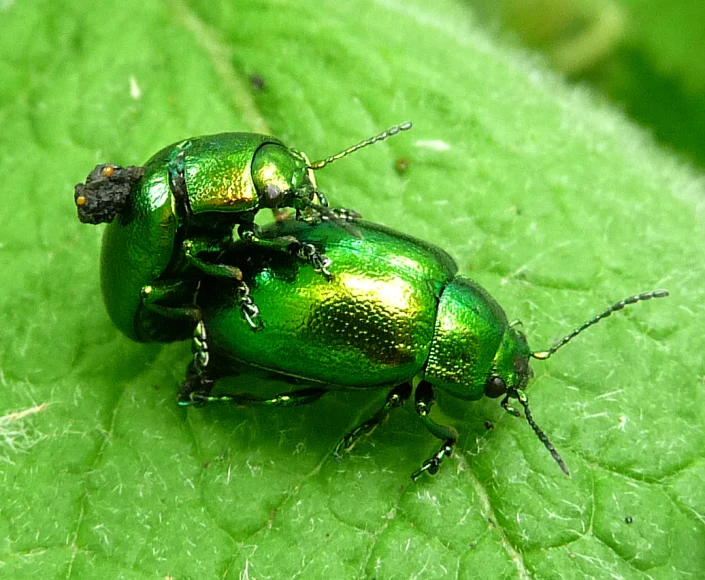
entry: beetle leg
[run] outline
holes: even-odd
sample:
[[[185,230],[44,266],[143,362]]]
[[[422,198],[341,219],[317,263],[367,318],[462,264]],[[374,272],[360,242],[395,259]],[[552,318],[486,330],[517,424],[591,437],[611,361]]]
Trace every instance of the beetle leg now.
[[[332,454],[338,459],[341,455],[341,450],[350,451],[355,445],[362,435],[370,435],[378,425],[382,424],[388,417],[389,412],[393,409],[404,405],[410,396],[412,389],[411,381],[397,386],[389,393],[383,406],[369,419],[356,427],[352,430],[339,442]]]
[[[416,411],[421,418],[428,430],[436,437],[445,441],[437,452],[422,464],[421,468],[414,472],[411,477],[415,481],[425,472],[434,475],[438,472],[441,463],[444,458],[451,455],[458,438],[458,433],[452,426],[442,425],[434,421],[430,416],[430,412],[432,407],[435,402],[435,396],[432,385],[428,381],[422,380],[417,387],[415,395],[415,403]]]
[[[298,240],[293,236],[278,236],[264,239],[259,236],[260,228],[255,224],[249,222],[239,226],[238,231],[238,235],[245,243],[256,244],[263,247],[272,248],[280,250],[288,250],[292,244],[297,244]]]
[[[183,244],[184,254],[188,262],[208,275],[218,278],[222,278],[234,281],[237,300],[243,315],[253,331],[260,331],[263,325],[259,319],[259,310],[252,299],[249,295],[249,287],[242,279],[243,275],[241,270],[235,266],[219,263],[211,263],[199,258],[197,254],[202,251],[213,251],[212,247],[204,243],[201,243],[195,240],[186,240]]]
[[[207,333],[205,325],[202,320],[198,320],[193,332],[192,341],[192,348],[193,358],[188,368],[186,378],[179,388],[178,399],[178,404],[183,406],[203,404],[203,398],[208,396],[214,384],[214,380],[207,373],[210,357],[207,338]]]
[[[242,281],[242,271],[235,266],[224,264],[207,262],[197,255],[206,251],[215,251],[212,246],[196,240],[187,239],[183,243],[183,247],[184,255],[189,264],[209,275],[218,278],[222,278],[239,281]]]
[[[285,249],[311,265],[315,272],[323,274],[327,280],[331,280],[333,276],[328,269],[331,264],[331,260],[327,257],[319,252],[313,244],[302,242],[293,236],[280,236],[270,239],[261,239],[257,234],[258,227],[254,224],[247,223],[241,225],[238,230],[239,237],[248,243],[255,243],[267,247],[273,247],[279,249]]]
[[[179,404],[182,406],[202,406],[209,403],[230,403],[239,406],[260,406],[289,407],[300,406],[312,403],[329,391],[326,389],[317,387],[313,387],[279,394],[269,398],[261,397],[249,393],[235,394],[230,394],[210,395],[210,389],[207,391],[195,391],[188,393],[186,398],[180,399]]]
[[[243,315],[253,331],[257,332],[263,328],[263,324],[259,318],[259,309],[255,304],[253,300],[249,295],[249,287],[244,282],[240,282],[236,288],[237,300]]]
[[[200,310],[198,307],[187,303],[190,299],[192,301],[197,288],[188,286],[185,282],[181,281],[169,282],[161,281],[157,283],[143,287],[141,291],[142,304],[145,308],[168,318],[177,319],[188,319],[196,322],[201,319]],[[171,306],[171,304],[182,304],[179,306]]]
[[[298,246],[296,253],[297,256],[310,264],[315,272],[323,274],[326,279],[330,281],[333,277],[333,276],[328,269],[332,262],[330,258],[320,253],[313,244],[297,242],[294,247]]]
[[[179,406],[198,406],[201,400],[208,395],[213,385],[213,380],[203,375],[198,373],[194,367],[192,362],[188,368],[185,380],[180,385],[177,398],[177,402]]]
[[[508,393],[501,402],[502,408],[510,414],[515,417],[521,417],[521,414],[519,410],[509,404],[510,395]]]

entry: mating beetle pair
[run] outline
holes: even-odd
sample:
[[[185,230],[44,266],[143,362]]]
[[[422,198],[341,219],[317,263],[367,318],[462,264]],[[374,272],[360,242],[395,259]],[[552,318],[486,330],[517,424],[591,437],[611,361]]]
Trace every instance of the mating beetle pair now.
[[[193,362],[178,395],[183,406],[218,402],[273,406],[294,406],[313,402],[326,393],[339,388],[388,388],[386,401],[374,416],[350,432],[336,450],[350,449],[360,437],[382,422],[392,408],[400,406],[410,397],[416,380],[415,409],[429,431],[443,444],[412,476],[437,472],[443,459],[451,454],[458,436],[454,427],[439,424],[429,416],[437,388],[463,400],[503,397],[501,405],[515,416],[520,413],[508,403],[517,398],[533,430],[565,472],[567,467],[533,418],[524,389],[531,377],[530,358],[546,360],[583,330],[630,303],[666,296],[666,291],[648,292],[622,300],[576,329],[548,351],[532,352],[522,332],[509,322],[503,310],[487,292],[471,280],[458,276],[456,263],[444,251],[432,245],[382,227],[355,220],[355,235],[332,220],[282,220],[256,233],[262,243],[210,241],[218,251],[213,261],[197,275],[184,269],[171,270],[182,277],[174,282],[182,293],[163,313],[162,320],[145,322],[145,310],[115,300],[111,289],[106,290],[106,269],[109,281],[119,283],[124,275],[144,281],[147,269],[139,270],[140,252],[135,251],[133,264],[121,267],[110,247],[116,230],[123,235],[124,251],[130,251],[130,223],[116,219],[106,230],[103,253],[103,292],[107,307],[117,309],[131,329],[138,328],[150,339],[176,340],[182,338],[184,329],[170,326],[168,316],[175,313],[195,322]],[[241,370],[243,366],[257,367],[306,381],[310,386],[267,398],[249,394],[212,394],[214,380]],[[292,256],[277,250],[277,240],[292,240],[331,260],[330,277],[323,277]],[[239,283],[245,284],[263,319],[264,326],[256,333],[242,311]],[[221,277],[210,272],[237,268],[240,277]]]

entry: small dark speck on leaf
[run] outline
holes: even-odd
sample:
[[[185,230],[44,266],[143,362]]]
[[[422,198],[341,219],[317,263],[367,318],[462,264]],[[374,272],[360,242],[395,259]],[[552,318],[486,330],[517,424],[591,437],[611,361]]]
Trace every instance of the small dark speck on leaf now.
[[[494,429],[494,424],[490,421],[488,420],[484,422],[484,425],[485,429],[489,431]]]
[[[210,461],[207,461],[203,463],[203,468],[206,469],[209,467],[210,463]]]
[[[633,518],[630,516],[626,516],[624,521],[626,522],[624,523],[631,524],[633,522]]]
[[[250,76],[250,81],[252,86],[255,91],[262,91],[266,87],[266,83],[261,75],[255,73]]]
[[[395,163],[395,168],[396,172],[400,175],[405,175],[410,167],[410,163],[409,158],[402,156],[396,158]]]

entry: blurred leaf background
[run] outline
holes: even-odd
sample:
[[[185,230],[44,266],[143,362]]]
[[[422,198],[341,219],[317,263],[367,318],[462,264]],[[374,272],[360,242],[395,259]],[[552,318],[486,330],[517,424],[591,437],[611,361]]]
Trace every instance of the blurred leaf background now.
[[[575,82],[588,84],[611,100],[638,123],[652,132],[662,144],[677,151],[684,157],[701,168],[705,167],[705,32],[705,3],[695,0],[654,0],[647,2],[636,0],[467,0],[487,26],[504,33],[506,40],[511,37],[544,55],[553,67]]]
[[[241,1],[90,2],[84,0],[0,0],[0,394],[0,578],[242,579],[290,578],[675,579],[705,578],[705,342],[702,321],[705,316],[705,185],[702,172],[703,71],[700,5],[693,2],[468,2],[463,0]],[[529,394],[537,420],[563,454],[574,476],[567,480],[525,423],[504,414],[495,400],[468,404],[441,395],[437,411],[462,432],[458,450],[437,476],[412,484],[408,475],[438,447],[409,409],[397,413],[339,463],[330,455],[342,435],[376,409],[385,393],[339,392],[303,409],[179,409],[173,400],[190,355],[189,344],[134,344],[114,330],[101,303],[98,278],[101,229],[77,223],[72,188],[98,163],[140,164],[166,144],[194,135],[238,130],[270,132],[316,159],[407,119],[415,123],[413,131],[357,154],[320,172],[319,183],[334,204],[357,209],[367,218],[436,243],[456,257],[461,272],[483,284],[513,318],[521,319],[532,346],[540,350],[613,300],[662,285],[673,297],[638,306],[599,325],[545,364],[537,363]],[[225,387],[246,390],[282,390],[280,382],[242,375]]]

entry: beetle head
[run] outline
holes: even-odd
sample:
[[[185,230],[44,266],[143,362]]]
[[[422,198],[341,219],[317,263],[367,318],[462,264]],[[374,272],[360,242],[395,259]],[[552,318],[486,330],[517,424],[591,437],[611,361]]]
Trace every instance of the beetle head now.
[[[258,197],[258,207],[276,209],[290,206],[311,216],[334,218],[333,214],[326,210],[328,203],[324,194],[318,191],[314,171],[322,168],[358,150],[398,134],[411,128],[412,124],[408,122],[390,128],[376,136],[359,143],[325,159],[311,163],[306,154],[283,146],[277,143],[266,143],[257,150],[252,161],[252,177]]]
[[[509,326],[506,330],[501,343],[496,353],[493,366],[485,384],[484,395],[490,398],[497,398],[524,388],[533,374],[529,362],[531,354],[525,335],[513,326]]]
[[[252,177],[258,197],[259,207],[273,209],[288,207],[302,208],[313,199],[316,189],[316,184],[313,172],[308,166],[308,160],[306,156],[276,143],[267,143],[259,148],[254,157],[252,164]]]
[[[74,200],[77,207],[79,220],[83,223],[95,224],[111,222],[124,208],[133,186],[144,175],[144,168],[131,166],[127,167],[121,167],[110,164],[102,164],[95,167],[87,177],[85,183],[80,183],[75,186]]]
[[[520,412],[509,405],[509,398],[517,399],[523,408],[526,419],[538,437],[564,472],[570,476],[569,470],[559,454],[533,418],[527,396],[523,389],[533,374],[529,365],[529,357],[545,361],[586,329],[630,305],[639,302],[669,296],[666,290],[656,290],[631,296],[617,302],[578,327],[559,341],[548,350],[531,352],[523,334],[510,325],[508,332],[513,334],[513,338],[504,341],[498,352],[494,370],[485,386],[485,395],[494,398],[504,395],[501,405],[513,415],[520,416]]]
[[[530,350],[524,334],[513,326],[508,326],[504,339],[497,352],[495,363],[486,383],[484,392],[487,397],[494,398],[503,397],[501,404],[504,409],[514,416],[520,416],[520,412],[509,404],[510,399],[517,399],[522,406],[528,423],[566,475],[570,476],[570,472],[559,454],[533,418],[524,389],[533,375],[528,359],[533,355]]]

